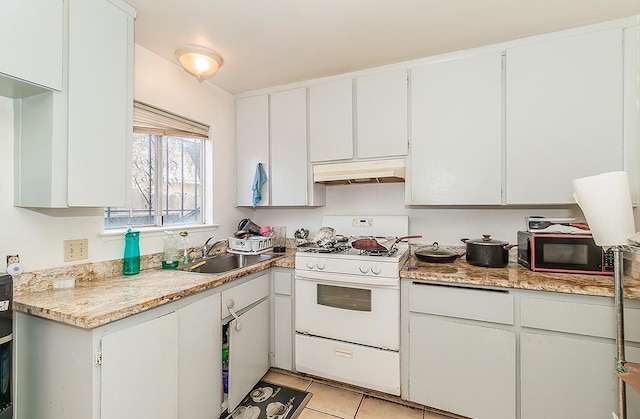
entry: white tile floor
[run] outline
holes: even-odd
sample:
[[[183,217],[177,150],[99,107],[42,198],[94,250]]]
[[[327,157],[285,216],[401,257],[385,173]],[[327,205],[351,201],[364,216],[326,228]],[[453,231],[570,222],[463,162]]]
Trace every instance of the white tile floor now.
[[[294,374],[272,368],[262,379],[266,381],[306,391],[311,392],[313,395],[298,419],[387,419],[391,418],[404,419],[449,419],[456,416],[446,416],[432,412],[419,405],[404,405],[397,402],[382,399],[379,394],[369,394],[366,390],[327,381]]]

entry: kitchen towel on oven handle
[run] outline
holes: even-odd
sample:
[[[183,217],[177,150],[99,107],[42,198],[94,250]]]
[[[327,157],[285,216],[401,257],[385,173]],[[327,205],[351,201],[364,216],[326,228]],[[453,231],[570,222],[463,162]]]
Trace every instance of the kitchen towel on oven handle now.
[[[256,169],[252,190],[253,194],[253,207],[255,208],[260,202],[262,198],[261,189],[267,179],[267,177],[262,163],[258,163]]]

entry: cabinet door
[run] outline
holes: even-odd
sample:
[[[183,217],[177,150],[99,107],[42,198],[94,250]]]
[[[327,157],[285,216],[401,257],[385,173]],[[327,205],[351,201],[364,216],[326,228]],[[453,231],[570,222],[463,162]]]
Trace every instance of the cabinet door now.
[[[132,92],[133,54],[133,17],[120,8],[105,0],[70,0],[69,16],[68,165],[68,200],[70,206],[89,206],[94,207],[125,206],[131,181]]]
[[[412,133],[410,157],[410,178],[407,184],[408,192],[407,203],[417,205],[442,204],[500,204],[502,183],[502,110],[501,52],[494,52],[424,65],[411,69],[411,119]]]
[[[356,80],[357,121],[357,158],[373,158],[397,156],[403,156],[407,154],[408,131],[407,72],[404,68],[360,77]]]
[[[213,418],[220,416],[222,402],[221,373],[221,360],[217,354],[221,354],[221,326],[219,318],[220,314],[220,294],[215,295],[202,299],[177,311],[178,317],[178,340],[179,344],[178,375],[178,418],[198,419]]]
[[[310,157],[311,162],[327,161],[349,159],[353,158],[353,118],[352,111],[353,89],[351,79],[343,79],[309,87],[309,103]]]
[[[3,0],[0,7],[0,46],[4,59],[0,61],[0,73],[25,81],[56,90],[62,90],[63,68],[63,44],[64,6],[62,0]],[[0,88],[4,87],[6,80],[0,80]],[[11,97],[21,97],[20,93],[15,95],[7,95]],[[11,93],[2,90],[3,94]]]
[[[623,54],[622,30],[609,29],[596,32],[527,44],[507,49],[506,82],[506,198],[508,204],[574,203],[572,179],[606,172],[623,170]]]
[[[293,314],[293,270],[289,269],[284,269],[272,268],[272,287],[273,291],[272,300],[273,301],[272,310],[271,328],[272,332],[272,347],[273,357],[272,366],[288,370],[293,370],[293,333],[294,329]]]
[[[516,338],[514,332],[485,326],[467,324],[414,314],[409,315],[409,400],[447,411],[479,419],[512,419],[516,417]]]
[[[615,374],[616,349],[614,342],[580,337],[550,335],[522,332],[520,336],[521,390],[521,419],[556,418],[583,419],[611,417],[611,412],[618,413],[617,396],[617,378]],[[629,419],[640,417],[640,396],[627,385],[627,406]],[[640,351],[636,348],[626,348],[627,361],[637,362]]]
[[[177,398],[178,386],[178,317],[176,312],[103,336],[102,341],[101,401],[100,405],[101,419],[139,418],[174,419],[178,416]]]
[[[253,387],[266,373],[269,368],[269,300],[265,300],[243,314],[236,320],[231,321],[229,325],[229,393],[228,398],[229,412],[234,410]]]
[[[269,176],[269,111],[267,94],[253,97],[237,99],[236,106],[236,206],[253,206],[253,187],[258,163],[262,163],[268,178]],[[261,200],[258,205],[263,206],[269,205],[269,179],[261,188]]]
[[[271,206],[300,206],[307,205],[307,189],[309,185],[309,168],[307,156],[307,100],[306,87],[298,89],[275,93],[270,96],[271,162]]]

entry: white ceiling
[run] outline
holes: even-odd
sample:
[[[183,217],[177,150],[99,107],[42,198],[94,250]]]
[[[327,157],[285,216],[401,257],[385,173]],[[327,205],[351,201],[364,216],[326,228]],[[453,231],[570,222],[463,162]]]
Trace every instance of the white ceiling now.
[[[135,39],[137,44],[177,64],[174,54],[176,47],[183,44],[199,44],[215,50],[223,56],[224,63],[217,74],[207,81],[234,94],[251,90],[333,75],[465,49],[640,14],[640,0],[126,0],[138,10],[135,26]]]

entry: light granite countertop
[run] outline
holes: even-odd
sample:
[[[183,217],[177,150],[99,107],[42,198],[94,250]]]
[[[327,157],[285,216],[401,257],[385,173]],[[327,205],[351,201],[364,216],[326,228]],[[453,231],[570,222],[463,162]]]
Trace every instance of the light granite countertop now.
[[[614,276],[598,275],[581,275],[558,273],[550,273],[534,272],[512,261],[505,268],[490,268],[475,266],[467,263],[464,257],[458,259],[451,263],[431,263],[419,261],[412,252],[412,254],[400,273],[401,278],[470,285],[554,292],[610,297],[614,297]],[[623,281],[625,298],[634,299],[640,299],[640,279],[625,275]]]
[[[76,281],[75,287],[62,289],[22,290],[14,294],[14,310],[86,329],[91,329],[219,286],[247,275],[274,267],[294,268],[295,258],[295,249],[289,249],[286,254],[251,266],[215,276],[176,270],[147,269],[134,276],[114,276],[83,281]],[[506,268],[486,268],[469,265],[463,257],[452,263],[428,263],[417,260],[413,253],[400,272],[400,278],[470,285],[613,297],[613,276],[560,274],[533,272],[512,261]],[[640,299],[640,278],[624,275],[625,298]]]
[[[235,270],[219,275],[200,274],[177,270],[147,269],[134,276],[116,276],[88,281],[76,281],[75,288],[49,289],[35,291],[19,291],[14,294],[13,310],[87,329],[91,329],[216,287],[244,276],[264,270],[274,266],[289,268],[294,268],[294,250],[284,255],[244,268]]]

